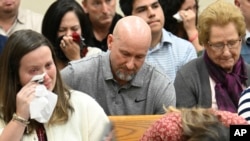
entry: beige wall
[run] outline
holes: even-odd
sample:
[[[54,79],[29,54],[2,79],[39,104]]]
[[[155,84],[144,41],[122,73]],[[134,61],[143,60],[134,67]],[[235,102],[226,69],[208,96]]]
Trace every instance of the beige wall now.
[[[44,14],[47,9],[51,3],[52,3],[56,0],[20,0],[21,2],[21,7],[30,9],[36,12]],[[201,12],[208,4],[209,4],[217,0],[199,0],[199,4]],[[119,5],[118,0],[117,1],[117,10],[119,14],[121,12],[119,8]],[[234,0],[233,0],[227,0],[225,1],[234,2]],[[80,4],[82,0],[75,0],[78,1]]]
[[[205,7],[213,2],[217,1],[215,0],[198,0],[199,2],[200,11],[202,11]],[[234,0],[224,0],[226,1],[234,3]]]
[[[43,14],[45,13],[47,9],[55,0],[20,0],[21,2],[21,7],[24,8],[30,9],[36,12]],[[119,4],[117,4],[117,11],[120,12],[120,9],[118,8]],[[81,4],[81,1],[83,0],[75,0]]]

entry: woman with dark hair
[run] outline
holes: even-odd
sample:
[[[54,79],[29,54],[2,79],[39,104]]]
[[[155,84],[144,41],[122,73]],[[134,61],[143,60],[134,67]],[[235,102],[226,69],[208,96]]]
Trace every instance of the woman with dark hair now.
[[[165,20],[164,28],[168,31],[179,37],[187,40],[191,42],[194,46],[197,52],[203,51],[203,47],[199,44],[198,36],[198,32],[196,27],[197,23],[198,13],[198,0],[160,0],[160,3],[164,12]],[[174,18],[177,16],[179,18]],[[178,14],[178,16],[176,15],[174,14]]]
[[[84,93],[77,91],[68,89],[64,84],[61,78],[60,73],[56,66],[55,55],[51,43],[41,34],[31,30],[20,30],[13,33],[8,39],[0,57],[0,83],[1,87],[0,92],[0,141],[34,141],[32,140],[40,141],[100,141],[106,130],[107,125],[109,125],[109,120],[103,110],[94,99]],[[37,100],[43,97],[44,105],[40,104],[33,110],[31,104],[38,101]],[[31,116],[39,110],[43,106],[46,108],[38,113],[39,114],[38,119]],[[40,75],[43,74],[39,82],[33,80],[34,76]],[[52,96],[56,99],[53,108],[49,107],[54,103],[48,98]],[[51,108],[53,110],[47,110]],[[46,120],[40,120],[48,118]]]
[[[58,0],[53,3],[49,7],[45,14],[42,25],[42,34],[49,39],[55,48],[55,50],[57,57],[57,61],[60,69],[63,69],[67,65],[69,61],[76,60],[86,56],[101,52],[101,50],[97,48],[93,47],[88,47],[84,42],[84,36],[88,35],[89,31],[86,27],[86,16],[82,8],[79,3],[74,0]]]

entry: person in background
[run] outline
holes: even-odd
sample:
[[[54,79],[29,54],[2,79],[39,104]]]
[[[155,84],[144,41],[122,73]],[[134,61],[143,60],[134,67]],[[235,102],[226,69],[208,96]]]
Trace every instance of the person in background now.
[[[70,89],[63,83],[59,71],[56,66],[55,55],[51,43],[41,34],[31,30],[20,30],[13,33],[8,40],[1,56],[0,57],[0,84],[2,87],[0,90],[0,107],[1,111],[0,124],[0,141],[29,141],[33,140],[42,141],[100,141],[107,126],[110,122],[100,105],[91,97],[84,93]],[[39,120],[31,119],[31,109],[30,105],[37,97],[39,93],[38,86],[43,86],[50,96],[56,95],[57,99],[55,107],[51,116],[47,122],[38,122]],[[44,74],[39,83],[31,80],[35,75],[39,75]]]
[[[83,8],[87,14],[88,18],[88,27],[90,31],[87,38],[86,39],[86,43],[90,45],[90,46],[94,46],[99,48],[103,51],[107,51],[108,50],[107,41],[108,34],[112,33],[115,25],[116,24],[118,20],[122,18],[122,16],[117,13],[116,12],[116,0],[82,0],[82,4]]]
[[[64,82],[74,89],[89,93],[103,108],[107,115],[132,115],[155,114],[163,114],[164,112],[163,105],[167,106],[175,106],[175,91],[172,81],[160,71],[154,67],[144,62],[151,42],[151,31],[147,23],[137,16],[128,16],[119,20],[116,25],[112,34],[108,35],[108,43],[109,51],[92,57],[72,62],[64,69],[61,72]]]
[[[56,52],[58,65],[60,70],[67,66],[69,61],[76,60],[86,56],[90,56],[97,53],[101,53],[101,50],[95,47],[88,47],[83,40],[87,36],[88,29],[86,25],[86,16],[80,4],[74,0],[58,0],[53,2],[47,10],[44,17],[42,25],[42,34],[50,40],[53,45]]]
[[[7,40],[7,37],[6,36],[0,35],[0,55],[4,47]]]
[[[244,90],[241,94],[241,96],[239,100],[238,107],[238,114],[247,120],[250,125],[250,96],[249,98],[250,92],[250,87],[248,87],[248,88]]]
[[[241,55],[248,64],[250,64],[250,15],[249,17],[250,13],[250,1],[246,0],[234,0],[235,5],[240,9],[244,17],[246,26],[246,35],[243,39],[241,53]]]
[[[177,101],[177,107],[197,107],[213,108],[233,112],[237,112],[238,103],[240,94],[250,83],[250,66],[244,62],[244,60],[240,55],[242,39],[244,38],[246,29],[244,19],[240,11],[234,4],[220,0],[208,6],[199,16],[198,21],[199,41],[205,47],[204,55],[191,61],[182,67],[177,73],[174,84],[176,89]]]
[[[152,124],[146,131],[141,138],[140,141],[198,141],[229,141],[230,134],[229,131],[229,126],[232,125],[238,124],[242,125],[246,125],[247,123],[245,119],[239,116],[235,113],[232,113],[227,111],[223,111],[211,109],[199,108],[179,108],[169,107],[164,115],[159,119]]]
[[[164,17],[163,11],[158,0],[120,0],[120,5],[121,9],[126,16],[130,15],[134,15],[140,17],[146,21],[151,28],[152,40],[151,44],[146,57],[146,61],[157,67],[163,71],[166,75],[170,77],[171,81],[175,79],[176,73],[181,67],[192,59],[197,58],[197,54],[192,44],[189,42],[174,35],[163,28],[165,18]]]
[[[31,29],[38,32],[41,32],[41,27],[43,16],[43,15],[34,12],[27,9],[24,9],[20,8],[20,1],[22,0],[0,0],[0,34],[4,35],[5,36],[9,36],[14,32],[21,29]]]
[[[203,48],[200,44],[198,38],[197,22],[198,14],[198,0],[160,0],[160,3],[164,12],[165,20],[164,28],[168,31],[179,37],[189,41],[192,43],[196,50],[199,56],[200,55],[202,54]],[[181,19],[177,19],[173,16],[178,13],[180,18]]]

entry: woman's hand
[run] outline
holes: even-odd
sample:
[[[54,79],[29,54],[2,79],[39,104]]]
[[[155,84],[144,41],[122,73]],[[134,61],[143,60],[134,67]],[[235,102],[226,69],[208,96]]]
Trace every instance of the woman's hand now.
[[[179,11],[179,13],[183,21],[183,25],[185,29],[188,34],[189,37],[192,36],[191,34],[197,33],[196,22],[196,13],[192,10],[183,10]]]
[[[77,60],[81,58],[80,53],[80,47],[77,43],[73,41],[73,37],[71,36],[63,36],[62,40],[61,41],[60,46],[65,55],[70,61],[73,60]]]
[[[32,100],[34,99],[35,95],[35,90],[37,85],[39,85],[38,83],[34,82],[30,82],[28,83],[24,86],[23,87],[17,94],[16,97],[16,114],[21,117],[28,120],[30,116],[29,106]]]
[[[203,48],[200,44],[198,38],[198,31],[196,25],[196,14],[193,10],[189,9],[190,10],[183,10],[179,11],[179,13],[183,21],[183,24],[184,28],[186,31],[189,39],[188,40],[192,43],[195,48],[197,52],[201,52],[203,49]]]

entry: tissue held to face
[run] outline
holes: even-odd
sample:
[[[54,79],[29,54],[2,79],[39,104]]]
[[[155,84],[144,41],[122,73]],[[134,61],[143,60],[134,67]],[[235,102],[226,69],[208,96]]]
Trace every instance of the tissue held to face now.
[[[54,89],[56,78],[56,67],[54,63],[50,49],[48,46],[42,46],[30,52],[24,56],[22,58],[20,61],[19,73],[20,81],[21,85],[23,86],[27,84],[31,80],[33,76],[38,75],[45,73],[44,79],[43,83],[47,89],[51,91]]]

